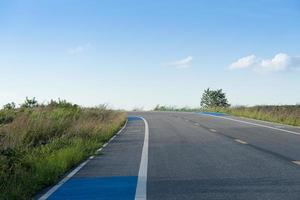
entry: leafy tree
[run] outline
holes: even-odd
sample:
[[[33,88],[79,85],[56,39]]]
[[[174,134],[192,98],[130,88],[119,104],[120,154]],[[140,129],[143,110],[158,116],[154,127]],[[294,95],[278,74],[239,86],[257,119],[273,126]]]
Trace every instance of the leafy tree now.
[[[35,98],[34,96],[32,99],[29,99],[27,96],[25,102],[20,106],[23,108],[31,108],[38,107],[38,103],[36,99]]]
[[[201,99],[201,104],[200,102],[201,107],[205,108],[218,107],[229,107],[230,105],[227,100],[226,95],[222,90],[223,89],[212,90],[209,88],[207,88],[204,92]]]
[[[13,101],[12,103],[8,103],[3,106],[3,109],[8,110],[12,110],[16,108],[16,105]]]
[[[78,108],[80,107],[76,104],[73,104],[63,99],[60,99],[59,97],[58,101],[51,99],[51,100],[48,104],[49,107],[53,107],[66,108]]]

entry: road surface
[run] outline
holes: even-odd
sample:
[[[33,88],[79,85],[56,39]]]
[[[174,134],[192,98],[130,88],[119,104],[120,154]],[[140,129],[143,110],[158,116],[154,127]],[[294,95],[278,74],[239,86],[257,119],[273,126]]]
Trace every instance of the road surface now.
[[[130,112],[128,119],[128,123],[122,132],[118,135],[101,151],[101,155],[91,159],[83,166],[63,181],[53,189],[44,194],[41,199],[123,199],[159,199],[163,200],[174,199],[182,200],[187,199],[231,199],[248,199],[277,200],[288,199],[300,200],[300,129],[298,128],[260,121],[220,115],[212,113],[147,112]]]

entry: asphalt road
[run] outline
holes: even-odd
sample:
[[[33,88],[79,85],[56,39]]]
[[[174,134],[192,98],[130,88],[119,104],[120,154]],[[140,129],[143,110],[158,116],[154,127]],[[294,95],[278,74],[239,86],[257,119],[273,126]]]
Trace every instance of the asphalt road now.
[[[300,129],[298,128],[271,123],[228,116],[220,116],[212,114],[179,113],[173,112],[131,112],[128,123],[125,129],[101,151],[101,155],[92,159],[68,180],[49,195],[49,199],[160,199],[164,200],[171,199],[181,200],[186,199],[248,199],[277,200],[288,199],[300,200]],[[140,116],[144,118],[131,117]]]

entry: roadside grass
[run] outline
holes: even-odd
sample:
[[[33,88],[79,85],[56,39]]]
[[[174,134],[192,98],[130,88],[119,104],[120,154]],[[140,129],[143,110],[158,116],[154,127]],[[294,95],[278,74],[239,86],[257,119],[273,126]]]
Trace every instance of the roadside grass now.
[[[124,123],[126,119],[126,115],[124,112],[109,110],[104,107],[94,108],[84,108],[63,101],[55,102],[53,101],[47,105],[41,105],[33,107],[22,108],[4,109],[0,110],[0,199],[31,199],[35,193],[43,188],[56,182],[69,170],[77,165],[89,156],[94,154],[96,150],[117,132]]]
[[[284,105],[280,106],[266,105],[261,105],[263,106],[258,106],[248,107],[242,106],[226,108],[217,108],[219,107],[206,109],[203,111],[226,113],[235,116],[245,117],[255,119],[284,124],[296,126],[300,126],[300,105]]]
[[[202,111],[201,108],[191,108],[186,106],[186,107],[169,106],[164,105],[158,105],[152,110],[157,111],[168,111],[183,112],[198,112]]]
[[[278,105],[280,106],[272,105],[264,105],[248,107],[244,106],[240,106],[224,108],[220,107],[204,108],[193,108],[185,107],[181,108],[173,106],[161,106],[159,105],[154,108],[154,111],[167,111],[190,112],[216,112],[225,113],[230,115],[249,118],[267,121],[296,126],[300,126],[300,105]]]

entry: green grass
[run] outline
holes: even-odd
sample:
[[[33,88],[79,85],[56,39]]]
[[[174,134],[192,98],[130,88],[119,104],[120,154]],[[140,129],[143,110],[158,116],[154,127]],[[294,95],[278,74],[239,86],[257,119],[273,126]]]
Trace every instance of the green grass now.
[[[6,109],[0,110],[0,199],[31,199],[34,194],[41,189],[56,182],[69,170],[77,165],[89,156],[93,154],[100,146],[111,138],[124,123],[126,118],[126,113],[109,110],[102,108],[84,108],[64,102],[56,103],[50,103],[52,104],[30,108]]]
[[[169,106],[164,105],[158,105],[152,110],[157,111],[173,111],[177,112],[175,111],[180,112],[199,112],[202,110],[199,108],[191,108],[186,106],[186,107]]]
[[[198,108],[193,108],[185,107],[181,108],[173,106],[161,106],[159,105],[154,108],[155,111],[168,111],[191,112],[199,112],[203,111],[212,112],[217,112],[226,113],[235,116],[245,117],[255,119],[273,122],[290,125],[296,126],[300,126],[300,105],[283,105],[279,106],[273,105],[267,105],[248,107],[243,106],[223,108],[219,107],[209,108],[204,109]]]
[[[205,109],[205,111],[226,113],[231,115],[250,118],[267,121],[273,122],[290,125],[296,126],[300,126],[300,105],[285,105],[281,106],[263,105],[265,106],[261,106],[245,107],[244,106],[225,108],[213,108]]]

